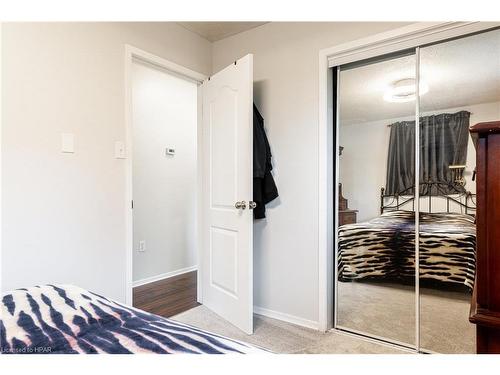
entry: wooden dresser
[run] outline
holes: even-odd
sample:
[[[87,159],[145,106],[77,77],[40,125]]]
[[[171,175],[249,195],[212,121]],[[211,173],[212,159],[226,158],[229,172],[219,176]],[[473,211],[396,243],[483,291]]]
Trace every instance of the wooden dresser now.
[[[343,184],[339,183],[339,226],[356,223],[357,219],[357,210],[352,210],[348,208],[348,204],[347,199],[344,198],[342,194],[342,185]]]
[[[476,147],[477,157],[476,168],[477,214],[476,219],[477,235],[476,258],[476,276],[469,320],[477,326],[477,353],[500,353],[500,121],[492,122],[478,123],[470,128]]]

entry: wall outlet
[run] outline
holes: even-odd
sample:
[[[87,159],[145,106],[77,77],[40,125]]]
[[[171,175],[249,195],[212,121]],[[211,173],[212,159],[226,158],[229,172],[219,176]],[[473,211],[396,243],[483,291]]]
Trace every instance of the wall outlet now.
[[[146,241],[144,240],[140,241],[139,242],[139,250],[137,251],[141,252],[145,252],[146,250]]]

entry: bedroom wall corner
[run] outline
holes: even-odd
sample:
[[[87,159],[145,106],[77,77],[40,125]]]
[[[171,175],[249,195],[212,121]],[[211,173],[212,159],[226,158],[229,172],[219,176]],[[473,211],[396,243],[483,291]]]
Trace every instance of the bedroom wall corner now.
[[[126,283],[125,204],[125,163],[114,157],[114,142],[125,141],[124,58],[125,44],[129,44],[205,74],[211,73],[211,43],[174,23],[104,23],[7,23],[3,25],[2,40],[2,108],[2,231],[1,283],[3,291],[45,283],[75,284],[119,301],[126,301]],[[75,137],[75,153],[61,154],[61,133],[72,133]]]

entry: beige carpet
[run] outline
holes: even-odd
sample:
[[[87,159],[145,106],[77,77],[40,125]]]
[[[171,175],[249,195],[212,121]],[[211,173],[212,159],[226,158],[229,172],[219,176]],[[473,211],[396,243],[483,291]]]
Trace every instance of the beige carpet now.
[[[227,337],[250,343],[277,353],[354,354],[369,354],[373,353],[384,354],[391,354],[406,353],[390,347],[366,341],[337,333],[323,333],[266,317],[255,315],[254,322],[255,331],[253,335],[246,335],[223,319],[203,306],[199,306],[175,316],[172,319]]]
[[[173,319],[231,338],[251,343],[277,353],[322,353],[334,354],[351,353],[355,354],[376,353],[403,353],[398,349],[333,332],[323,333],[255,314],[254,326],[256,332],[252,335],[245,334],[202,305],[173,317]],[[357,283],[341,283],[339,290],[339,312],[338,321],[341,326],[408,343],[415,343],[415,302],[413,288],[406,286],[383,284]],[[475,330],[473,325],[468,322],[470,296],[463,293],[441,291],[421,288],[421,347],[433,352],[444,353],[475,353]]]
[[[399,341],[414,344],[415,340],[415,296],[413,287],[393,284],[380,284],[360,282],[339,283],[338,324],[342,326]],[[470,305],[470,294],[421,288],[421,329],[420,334],[421,348],[440,353],[475,353],[475,326],[468,321]]]

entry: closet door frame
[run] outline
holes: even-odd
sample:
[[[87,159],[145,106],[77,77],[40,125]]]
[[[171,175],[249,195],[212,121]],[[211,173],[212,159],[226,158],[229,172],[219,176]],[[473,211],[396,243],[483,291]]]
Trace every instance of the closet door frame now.
[[[334,218],[338,217],[338,209],[334,202],[338,201],[339,158],[337,150],[338,145],[334,144],[334,139],[338,139],[338,105],[334,106],[333,99],[333,74],[338,74],[338,69],[330,69],[345,64],[414,48],[416,52],[416,79],[418,83],[419,65],[419,47],[428,44],[435,43],[499,27],[500,22],[424,22],[410,25],[319,51],[319,150],[318,157],[319,169],[318,200],[319,206],[318,255],[319,306],[318,326],[321,331],[335,330],[340,333],[345,332],[338,329],[336,322],[337,300],[337,290],[335,281],[337,277],[337,262],[335,254],[338,247],[337,239],[338,223]],[[420,351],[419,332],[419,294],[418,251],[416,251],[416,322],[416,338],[415,347],[402,346],[398,343],[390,340],[368,337],[359,332],[346,333],[356,335],[361,338],[372,340],[412,351]],[[417,124],[419,116],[418,84],[416,84],[417,94],[415,114]],[[416,156],[415,165],[419,166],[417,141],[415,145]],[[415,238],[418,250],[418,233],[416,229]],[[419,202],[417,190],[415,200]],[[336,130],[333,128],[335,115]],[[416,173],[416,182],[418,182],[418,173]],[[418,217],[415,224],[418,228]]]

